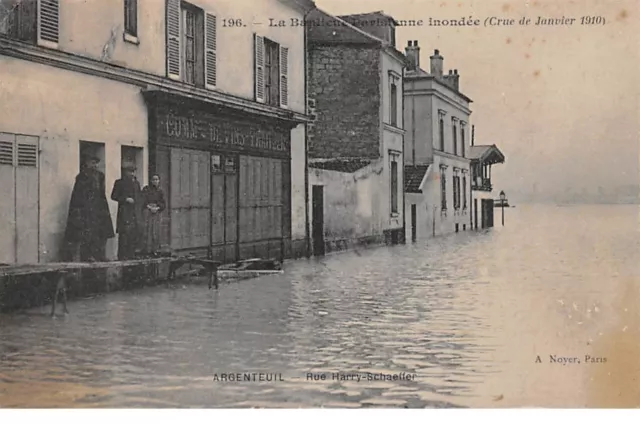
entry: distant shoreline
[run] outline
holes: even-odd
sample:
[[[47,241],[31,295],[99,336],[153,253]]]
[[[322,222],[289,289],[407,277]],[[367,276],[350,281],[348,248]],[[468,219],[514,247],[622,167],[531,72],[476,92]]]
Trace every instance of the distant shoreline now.
[[[616,205],[633,205],[640,206],[640,200],[631,201],[625,202],[621,201],[615,202],[596,202],[592,201],[572,202],[550,201],[539,201],[521,200],[517,202],[517,204],[530,205],[543,205],[566,206],[593,205],[609,205],[607,206]]]

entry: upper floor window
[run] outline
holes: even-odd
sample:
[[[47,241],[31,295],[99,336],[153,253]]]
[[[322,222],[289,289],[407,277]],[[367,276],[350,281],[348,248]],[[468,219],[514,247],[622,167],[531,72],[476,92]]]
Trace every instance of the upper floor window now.
[[[400,81],[400,76],[393,71],[389,71],[389,124],[395,127],[398,127],[398,113],[399,95],[398,88]]]
[[[177,0],[167,0],[167,71],[168,77],[201,87],[215,88],[217,83],[217,45],[216,16],[188,3]]]
[[[397,127],[398,102],[397,101],[397,86],[394,80],[393,82],[392,80],[390,90],[390,124]]]
[[[280,69],[279,57],[280,51],[278,44],[268,39],[264,39],[264,52],[265,64],[264,68],[265,78],[265,103],[270,105],[279,106],[280,102]]]
[[[125,33],[131,36],[136,37],[138,36],[137,29],[137,4],[138,4],[137,0],[124,0],[124,25]]]
[[[0,0],[0,33],[14,39],[29,42],[47,47],[57,48],[59,40],[59,0]]]
[[[458,150],[457,129],[457,122],[455,118],[453,118],[452,121],[452,125],[453,145],[453,154],[456,155],[458,154]]]
[[[288,95],[288,48],[256,34],[254,38],[255,68],[255,101],[273,106],[288,107],[289,102]]]
[[[444,119],[441,117],[439,121],[439,140],[440,150],[444,152],[445,147],[444,130]]]
[[[465,133],[465,129],[466,125],[463,123],[462,122],[460,127],[461,143],[461,156],[464,157],[465,157],[466,153],[465,152],[466,148]]]

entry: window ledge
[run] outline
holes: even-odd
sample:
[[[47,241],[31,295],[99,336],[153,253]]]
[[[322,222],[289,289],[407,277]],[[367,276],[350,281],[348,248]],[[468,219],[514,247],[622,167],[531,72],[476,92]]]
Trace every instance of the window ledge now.
[[[399,127],[393,125],[389,123],[384,122],[384,128],[390,131],[398,134],[403,135],[407,132],[403,129]]]
[[[135,36],[126,32],[124,32],[123,35],[123,39],[124,41],[135,45],[139,45],[141,43],[140,42],[137,36]]]
[[[391,213],[391,217],[393,218],[397,218],[401,215],[398,213]]]

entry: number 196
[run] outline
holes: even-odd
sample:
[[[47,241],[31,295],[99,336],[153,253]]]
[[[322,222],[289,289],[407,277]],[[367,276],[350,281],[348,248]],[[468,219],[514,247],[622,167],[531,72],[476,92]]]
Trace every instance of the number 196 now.
[[[242,19],[222,19],[223,28],[224,27],[243,27],[244,25]]]

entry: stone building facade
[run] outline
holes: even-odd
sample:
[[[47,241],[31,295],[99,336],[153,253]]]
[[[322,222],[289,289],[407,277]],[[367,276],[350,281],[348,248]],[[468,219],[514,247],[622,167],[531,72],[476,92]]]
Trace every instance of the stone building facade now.
[[[396,243],[402,241],[404,220],[403,201],[403,171],[402,76],[406,58],[387,39],[377,37],[358,25],[359,15],[336,17],[316,9],[307,19],[321,24],[307,26],[309,57],[308,73],[310,105],[316,120],[309,127],[309,173],[313,250],[315,254],[373,243]],[[380,15],[381,19],[387,22],[386,31],[390,34],[395,33],[395,22],[391,17]]]
[[[302,19],[315,5],[309,0],[259,0],[250,9],[234,0],[147,1],[125,0],[84,2],[51,0],[1,0],[0,13],[0,169],[5,185],[0,216],[0,263],[48,262],[59,260],[71,191],[83,152],[97,155],[109,191],[120,174],[122,162],[135,162],[140,183],[146,184],[150,173],[160,173],[169,203],[163,221],[165,247],[178,252],[208,254],[225,261],[256,256],[281,258],[307,254],[309,227],[306,176],[306,133],[305,28],[276,29],[255,21],[254,16],[270,16],[276,19]],[[115,259],[117,240],[112,238],[107,244],[107,256]],[[108,202],[114,225],[118,205]]]
[[[417,41],[409,41],[405,51],[410,63],[404,82],[404,117],[407,134],[405,138],[405,207],[407,220],[405,237],[410,240],[417,240],[444,234],[470,229],[472,224],[470,203],[471,195],[470,160],[467,155],[471,127],[469,121],[471,113],[470,106],[471,100],[460,91],[458,70],[454,70],[444,73],[444,60],[437,49],[430,58],[430,73],[420,68],[420,48]]]

